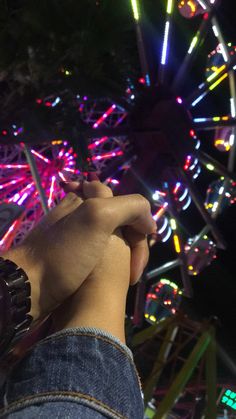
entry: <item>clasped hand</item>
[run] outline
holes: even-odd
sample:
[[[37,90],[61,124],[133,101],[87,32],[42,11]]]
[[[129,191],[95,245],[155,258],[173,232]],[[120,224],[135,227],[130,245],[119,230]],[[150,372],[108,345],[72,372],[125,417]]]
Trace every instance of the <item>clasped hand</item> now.
[[[7,252],[4,257],[12,260],[25,270],[30,280],[32,289],[32,315],[35,320],[43,317],[51,312],[70,296],[75,293],[85,280],[89,278],[112,244],[111,238],[115,233],[123,244],[131,249],[131,260],[129,276],[131,285],[135,283],[140,277],[147,262],[148,254],[146,236],[156,231],[156,225],[151,215],[149,202],[142,196],[138,194],[113,197],[112,190],[98,181],[86,182],[81,183],[73,182],[65,185],[66,197],[37,225],[20,246]],[[106,276],[105,270],[110,268],[104,265],[100,274]]]

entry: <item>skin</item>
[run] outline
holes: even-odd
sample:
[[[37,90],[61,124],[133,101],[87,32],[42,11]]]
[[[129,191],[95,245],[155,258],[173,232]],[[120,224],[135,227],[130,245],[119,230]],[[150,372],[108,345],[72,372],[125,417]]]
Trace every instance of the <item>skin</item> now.
[[[125,343],[125,332],[124,328],[125,310],[127,294],[130,283],[134,284],[141,275],[148,259],[148,252],[146,236],[129,228],[124,229],[124,235],[119,227],[110,237],[103,255],[99,262],[83,284],[73,296],[61,306],[54,314],[54,331],[60,330],[64,328],[75,327],[94,327],[105,330],[118,338]],[[112,197],[112,191],[107,187],[98,182],[93,182],[89,190],[89,197],[94,196],[104,198],[108,198]],[[135,247],[135,252],[133,252],[133,271],[131,279],[131,246]],[[74,185],[70,185],[67,190],[71,190]],[[85,195],[82,199],[86,199]]]
[[[57,308],[55,319],[55,329],[66,327],[87,326],[99,327],[109,331],[124,341],[124,335],[123,328],[125,301],[129,284],[135,283],[140,277],[148,257],[146,235],[152,233],[156,230],[156,226],[151,216],[149,202],[140,195],[113,197],[110,189],[96,180],[91,182],[85,182],[81,185],[69,184],[64,188],[70,191],[64,200],[31,232],[22,245],[15,249],[6,252],[3,256],[12,260],[24,269],[29,277],[32,289],[32,308],[31,313],[35,321],[47,315]],[[121,226],[125,233],[125,241],[119,229]],[[67,310],[63,312],[63,302],[65,302]],[[67,298],[72,296],[68,304]],[[114,324],[113,330],[109,325]]]

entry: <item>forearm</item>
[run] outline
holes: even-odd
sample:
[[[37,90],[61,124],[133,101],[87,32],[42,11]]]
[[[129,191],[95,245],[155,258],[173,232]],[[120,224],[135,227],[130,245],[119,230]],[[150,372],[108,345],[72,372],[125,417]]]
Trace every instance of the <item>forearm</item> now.
[[[121,342],[125,343],[125,329],[124,325],[125,321],[125,314],[126,300],[128,288],[128,283],[125,288],[121,288],[118,290],[108,286],[99,289],[88,279],[71,299],[65,302],[62,306],[58,308],[54,314],[53,331],[58,331],[62,329],[84,327],[88,327],[97,328],[105,331],[118,338]]]

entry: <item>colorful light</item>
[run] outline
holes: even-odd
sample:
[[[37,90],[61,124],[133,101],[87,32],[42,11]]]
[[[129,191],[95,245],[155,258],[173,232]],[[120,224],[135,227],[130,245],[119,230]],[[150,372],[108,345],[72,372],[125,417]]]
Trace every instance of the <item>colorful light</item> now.
[[[168,21],[166,21],[164,35],[163,45],[162,50],[161,60],[161,64],[164,65],[166,64],[167,55],[168,41],[169,34],[170,22]]]
[[[176,284],[168,279],[163,278],[151,287],[150,288],[148,294],[147,292],[144,314],[145,320],[152,324],[158,323],[159,321],[176,313],[181,301],[182,292]]]
[[[197,97],[192,103],[191,106],[194,107],[207,95],[207,91]]]
[[[158,210],[153,216],[153,219],[156,221],[162,217],[166,211],[168,206],[168,204],[166,201]]]
[[[179,238],[177,234],[174,234],[173,237],[174,244],[175,250],[177,254],[181,253],[181,249],[180,242]]]
[[[211,91],[216,87],[225,79],[228,77],[228,73],[223,74],[215,83],[213,83],[210,87],[209,85],[209,90]]]
[[[184,249],[185,251],[188,270],[189,275],[194,276],[198,275],[201,271],[211,264],[216,257],[216,246],[214,242],[205,235],[200,239],[197,237],[189,238],[186,245]],[[197,243],[194,245],[195,241]]]
[[[167,11],[166,9],[167,13],[168,14],[172,14],[173,8],[173,0],[168,0],[167,3]]]
[[[214,171],[215,169],[214,165],[210,164],[209,162],[207,165],[206,163],[206,168],[210,171]]]
[[[187,52],[189,53],[187,54],[191,54],[193,50],[197,44],[198,40],[198,36],[194,36],[192,40],[189,48]]]
[[[140,17],[139,11],[138,0],[131,0],[131,2],[133,13],[134,19],[137,21],[139,21]]]
[[[52,176],[50,188],[48,202],[48,207],[50,208],[52,204],[53,200],[53,195],[55,186],[56,176]]]
[[[236,410],[236,389],[233,391],[229,389],[225,389],[224,393],[222,394],[220,402],[228,407],[229,407],[234,410]]]
[[[105,121],[112,112],[116,109],[116,105],[114,104],[108,108],[106,112],[104,112],[102,116],[93,124],[93,129],[98,128],[99,125]]]

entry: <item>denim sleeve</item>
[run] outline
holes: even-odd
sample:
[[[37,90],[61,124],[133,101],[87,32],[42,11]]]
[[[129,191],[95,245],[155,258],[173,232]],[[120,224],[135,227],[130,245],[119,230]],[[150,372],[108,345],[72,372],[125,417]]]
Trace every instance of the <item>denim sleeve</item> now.
[[[4,398],[4,406],[0,411],[0,418],[28,419],[37,418],[55,418],[98,419],[102,418],[125,419],[143,419],[143,402],[140,381],[133,360],[131,351],[117,339],[104,331],[91,328],[65,329],[48,337],[37,343],[31,351],[14,369],[7,381]]]

